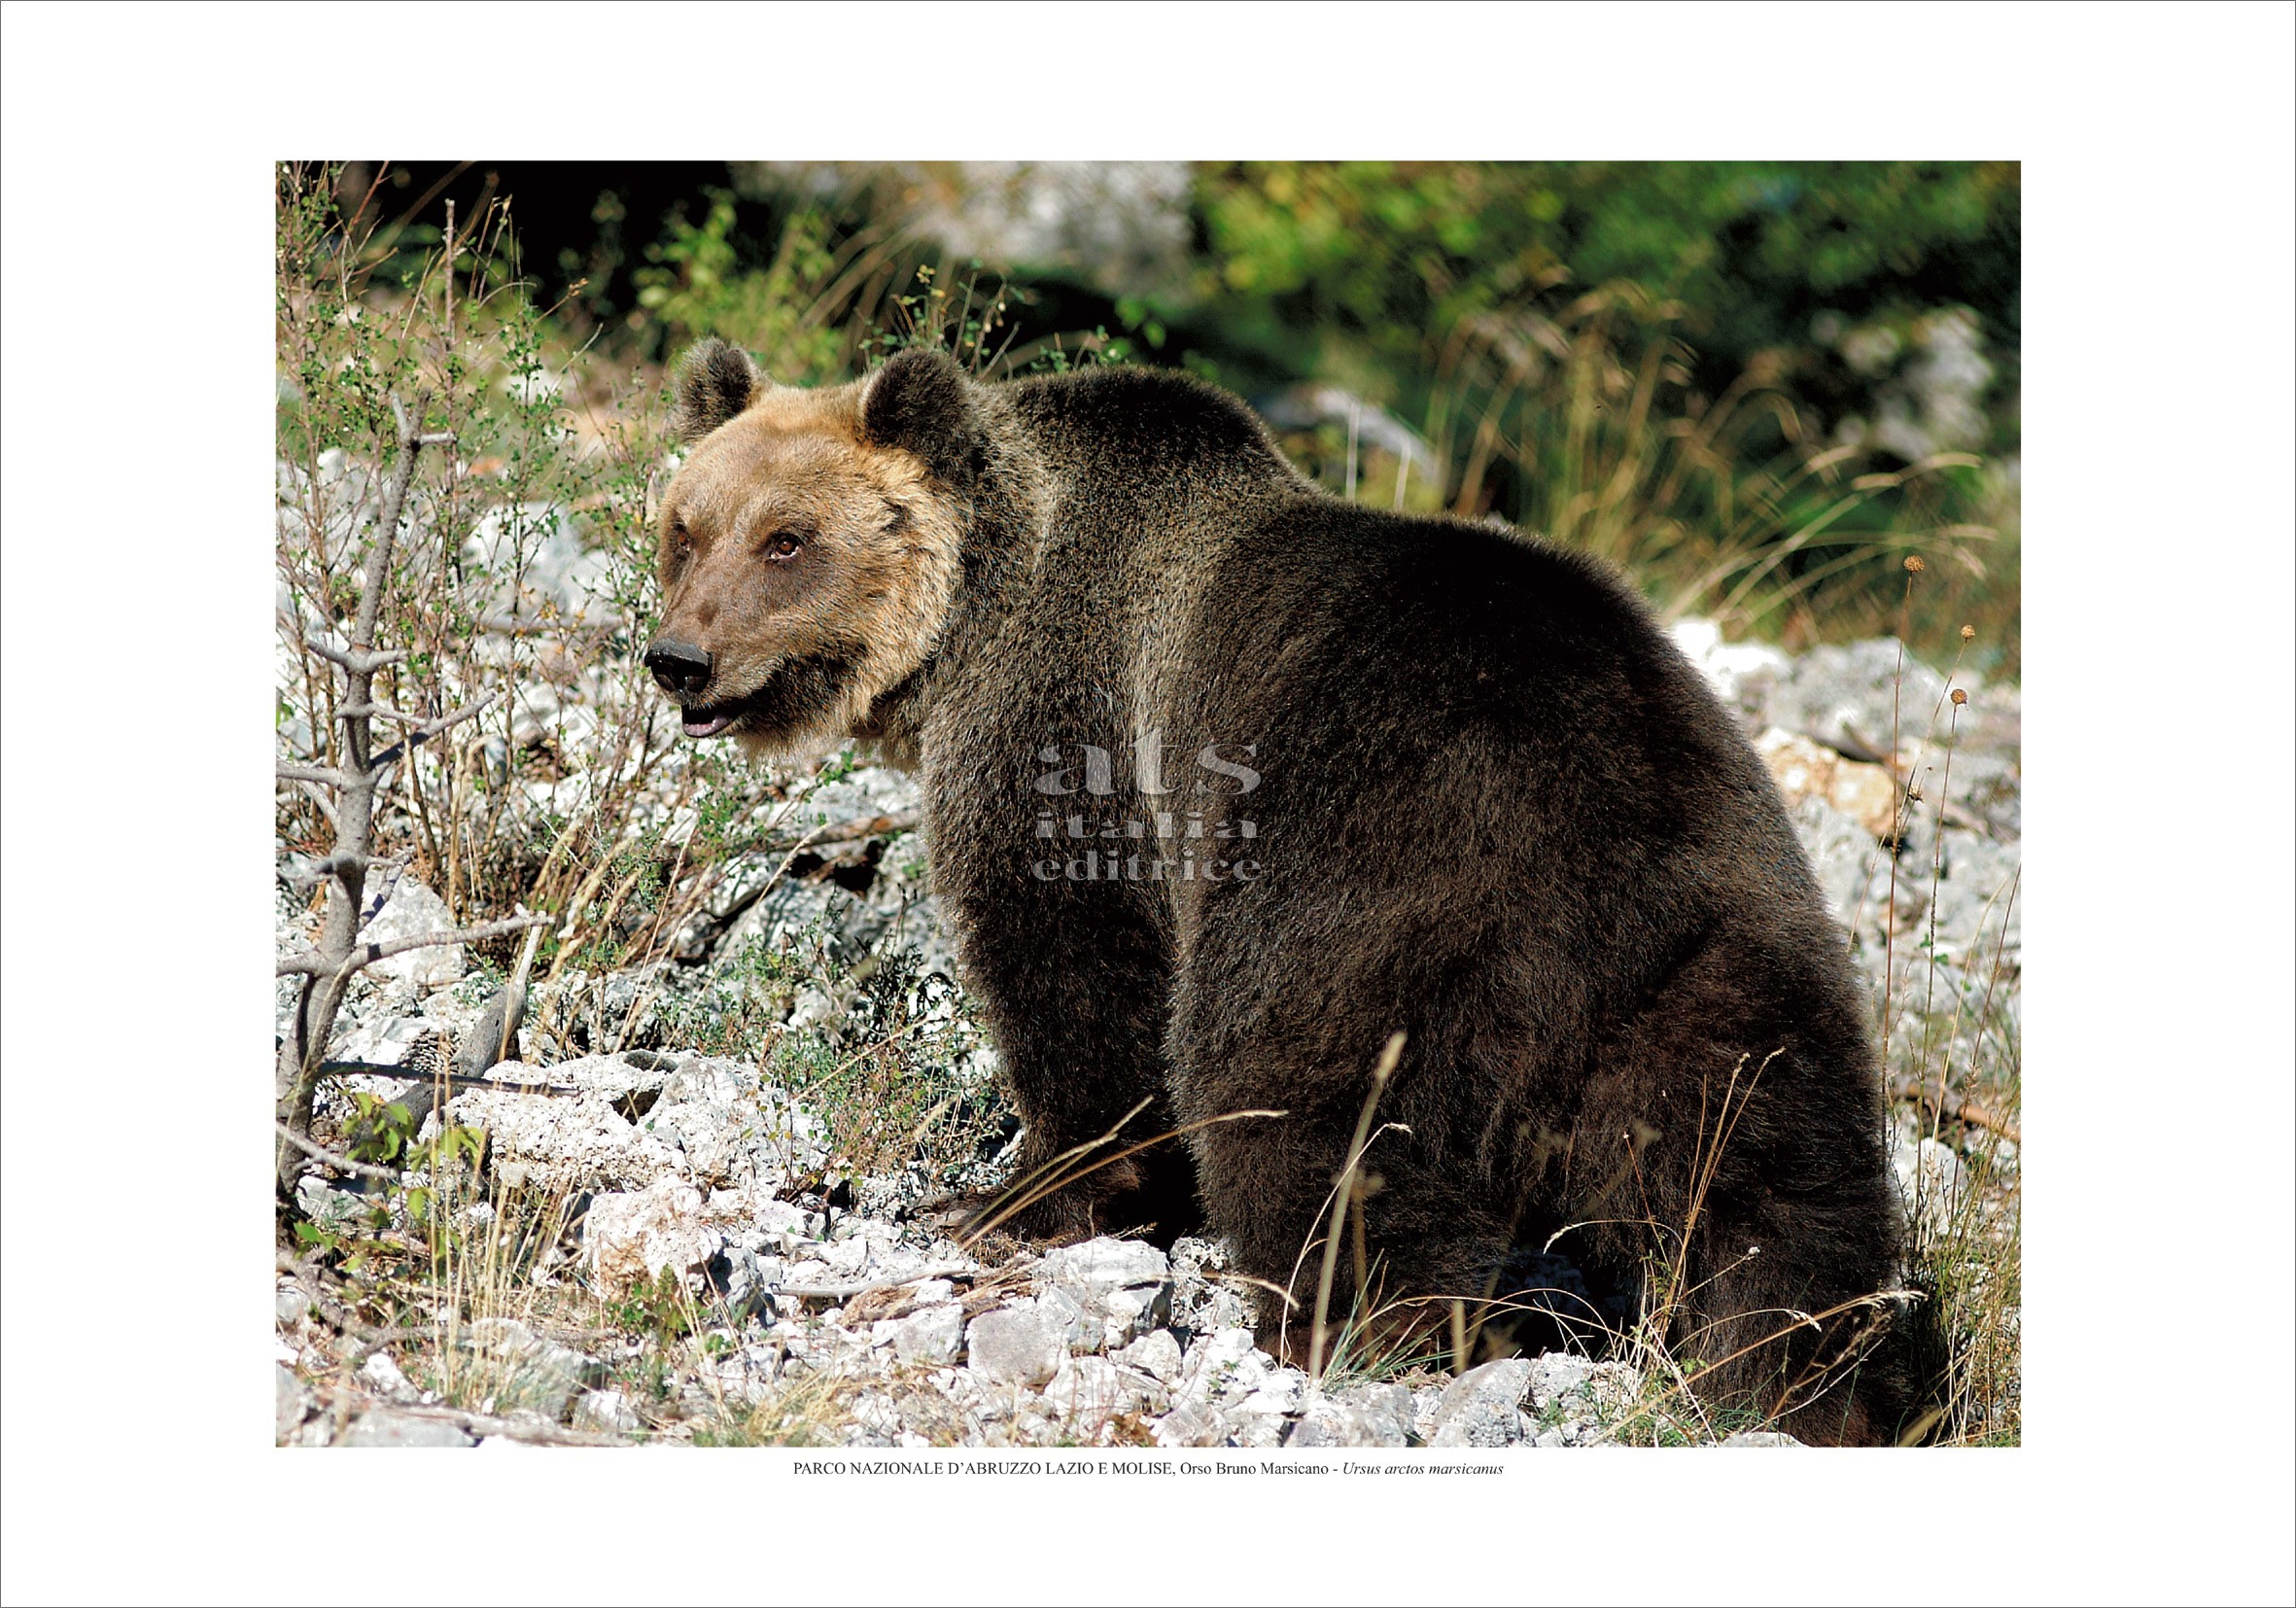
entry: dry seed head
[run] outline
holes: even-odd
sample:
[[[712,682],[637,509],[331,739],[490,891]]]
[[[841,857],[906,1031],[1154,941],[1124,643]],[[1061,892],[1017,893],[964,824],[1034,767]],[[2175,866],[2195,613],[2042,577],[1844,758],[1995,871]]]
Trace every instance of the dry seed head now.
[[[1960,638],[1965,642],[1972,641],[1976,634],[1973,626],[1966,624],[1960,628]]]
[[[1956,707],[1965,705],[1967,701],[1967,693],[1964,689],[1956,687],[1952,690],[1951,701]]]
[[[1904,569],[1910,574],[1920,574],[1926,569],[1925,561],[1917,554],[1907,555],[1903,562]]]

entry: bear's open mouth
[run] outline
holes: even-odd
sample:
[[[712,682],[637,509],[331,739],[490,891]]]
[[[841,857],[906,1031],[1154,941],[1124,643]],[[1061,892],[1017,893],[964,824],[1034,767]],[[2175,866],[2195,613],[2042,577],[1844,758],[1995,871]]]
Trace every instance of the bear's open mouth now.
[[[682,730],[689,738],[704,739],[741,728],[763,736],[797,728],[811,716],[833,707],[841,687],[853,669],[853,657],[834,651],[775,662],[758,686],[743,696],[709,705],[681,707]]]
[[[768,706],[783,697],[783,689],[778,685],[789,661],[778,660],[770,664],[758,685],[743,695],[703,706],[681,706],[682,730],[686,737],[700,739],[724,734],[742,722],[746,717],[768,712]]]
[[[706,738],[725,733],[763,701],[762,690],[746,698],[700,708],[681,708],[682,728],[685,735],[692,738]]]
[[[687,710],[683,712],[683,731],[688,737],[705,738],[722,733],[732,725],[740,713],[738,709],[730,713],[721,712],[721,707],[699,711]]]

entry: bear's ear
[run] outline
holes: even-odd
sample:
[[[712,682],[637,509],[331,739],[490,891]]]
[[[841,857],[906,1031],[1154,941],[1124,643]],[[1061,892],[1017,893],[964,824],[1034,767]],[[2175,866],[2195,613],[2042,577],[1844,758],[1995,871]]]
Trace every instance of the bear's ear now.
[[[690,445],[748,408],[766,381],[748,354],[713,336],[690,348],[678,369],[673,426],[678,439]]]
[[[978,472],[983,434],[964,374],[944,351],[918,347],[895,354],[866,384],[860,404],[860,433],[868,443],[906,450],[923,460],[933,474],[955,487],[968,487]]]

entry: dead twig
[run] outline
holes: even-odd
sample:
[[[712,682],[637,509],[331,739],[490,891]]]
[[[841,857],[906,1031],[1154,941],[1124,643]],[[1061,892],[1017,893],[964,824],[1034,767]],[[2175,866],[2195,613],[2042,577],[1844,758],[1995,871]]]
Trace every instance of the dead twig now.
[[[442,1084],[452,1090],[565,1096],[584,1093],[579,1085],[501,1080],[454,1072],[426,1070],[404,1065],[343,1061],[323,1063],[319,1072],[322,1077],[367,1076],[418,1083]]]
[[[1894,1080],[1892,1093],[1896,1099],[1916,1101],[1935,1111],[1945,1118],[1984,1129],[2013,1143],[2022,1144],[2020,1129],[2017,1123],[1996,1113],[1991,1108],[1976,1101],[1957,1096],[1939,1086],[1906,1075]]]
[[[500,1436],[539,1444],[573,1447],[625,1447],[635,1443],[622,1437],[577,1430],[550,1423],[540,1418],[506,1418],[446,1406],[424,1406],[385,1403],[386,1410],[396,1416],[450,1422],[476,1437]]]
[[[408,650],[402,648],[372,651],[358,649],[338,649],[319,639],[306,636],[298,640],[299,647],[355,675],[371,676],[373,671],[403,661],[408,657]]]
[[[848,1284],[819,1286],[783,1285],[774,1291],[777,1296],[805,1300],[844,1301],[880,1290],[903,1288],[934,1279],[971,1279],[978,1276],[978,1270],[963,1264],[929,1268],[917,1274],[901,1277],[887,1277]]]
[[[276,1250],[276,1270],[293,1276],[311,1303],[313,1311],[331,1328],[362,1345],[375,1346],[442,1338],[446,1332],[443,1325],[432,1324],[400,1329],[385,1329],[360,1319],[350,1308],[329,1293],[325,1273],[315,1265],[283,1248]]]
[[[548,923],[547,915],[530,914],[474,926],[386,940],[357,946],[335,961],[319,951],[307,950],[293,953],[276,961],[275,975],[341,976],[384,959],[420,948],[481,942]]]
[[[390,1183],[400,1182],[402,1175],[398,1170],[356,1161],[344,1155],[329,1150],[282,1124],[275,1124],[283,1140],[307,1156],[340,1171]]]
[[[805,835],[802,846],[816,848],[829,847],[915,830],[920,824],[919,812],[911,811],[859,819],[818,829]]]
[[[392,763],[411,749],[484,712],[504,696],[502,688],[448,715],[433,718],[423,723],[405,738],[376,755],[370,763],[377,769]]]

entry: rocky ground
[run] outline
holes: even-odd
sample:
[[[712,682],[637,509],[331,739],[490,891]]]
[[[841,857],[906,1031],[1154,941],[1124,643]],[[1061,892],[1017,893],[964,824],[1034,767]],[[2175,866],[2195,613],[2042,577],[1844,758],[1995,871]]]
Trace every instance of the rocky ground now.
[[[994,1055],[969,1018],[925,878],[913,784],[891,771],[858,769],[810,798],[813,816],[878,829],[727,883],[682,936],[677,961],[603,976],[569,972],[535,990],[520,1051],[427,1120],[484,1135],[482,1147],[412,1175],[440,1233],[427,1258],[412,1254],[405,1194],[314,1163],[300,1188],[312,1228],[279,1276],[277,1439],[289,1445],[449,1445],[650,1440],[873,1446],[1477,1447],[1722,1439],[1728,1428],[1652,1402],[1646,1366],[1558,1354],[1491,1362],[1456,1378],[1398,1359],[1341,1357],[1318,1383],[1253,1346],[1248,1287],[1228,1277],[1221,1244],[1183,1239],[1171,1252],[1111,1239],[1037,1253],[1006,1240],[954,1243],[935,1202],[1002,1181],[1016,1126],[993,1093]],[[2019,694],[1905,660],[1888,640],[1787,655],[1686,622],[1676,638],[1744,721],[1785,793],[1820,879],[1890,1022],[1900,1181],[1934,1241],[1970,1222],[2014,1223]],[[356,985],[333,1055],[390,1065],[469,1031],[498,982],[451,947],[393,957]],[[382,887],[374,936],[450,926],[438,895],[406,874]],[[347,1076],[330,1084],[318,1131],[334,1143],[406,1082]],[[310,939],[309,888],[283,862],[278,926],[283,949]],[[1901,817],[1889,764],[1895,730],[1896,764],[1920,797]]]

